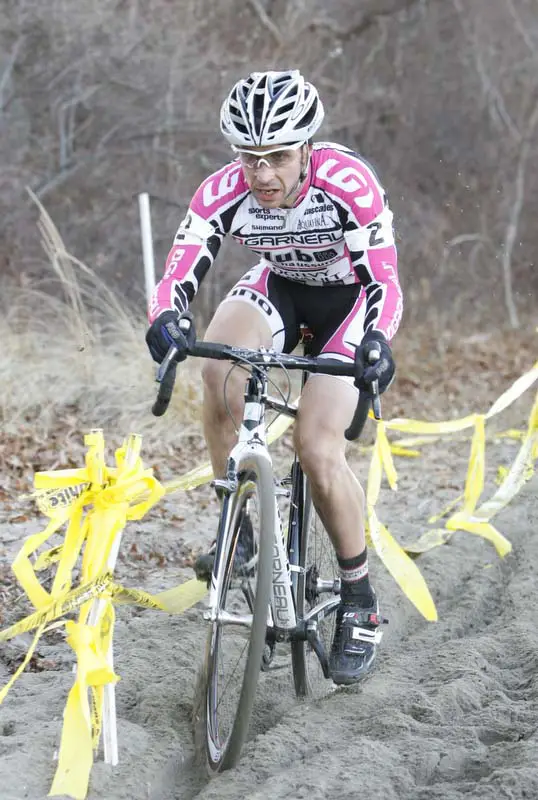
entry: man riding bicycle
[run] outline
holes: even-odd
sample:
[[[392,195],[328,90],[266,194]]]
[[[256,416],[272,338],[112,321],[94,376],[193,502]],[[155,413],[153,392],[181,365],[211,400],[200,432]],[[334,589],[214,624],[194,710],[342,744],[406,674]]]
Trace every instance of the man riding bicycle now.
[[[206,331],[206,340],[252,348],[265,347],[289,353],[298,345],[301,325],[306,325],[313,335],[312,354],[352,362],[357,346],[364,369],[359,388],[366,391],[376,379],[382,393],[395,375],[390,345],[402,315],[402,295],[399,283],[391,214],[384,191],[371,167],[358,154],[338,144],[311,141],[324,119],[324,110],[317,91],[297,70],[254,73],[236,83],[221,107],[220,128],[237,157],[205,180],[195,194],[168,256],[164,277],[156,287],[149,306],[150,327],[146,339],[153,358],[161,363],[172,343],[178,348],[178,360],[184,359],[195,336],[193,325],[187,334],[180,329],[179,318],[187,309],[227,234],[254,252],[259,262],[239,280],[219,305]],[[335,549],[341,581],[341,599],[330,656],[331,677],[338,685],[358,681],[370,669],[381,634],[378,601],[369,580],[365,534],[364,491],[346,461],[344,433],[356,407],[357,391],[352,379],[319,374],[310,376],[302,392],[294,431],[294,446],[310,484],[315,507]],[[229,413],[242,418],[244,379],[233,372],[228,380],[225,405],[223,388],[229,365],[208,359],[203,368],[204,394],[203,415],[204,431],[215,476],[223,478],[226,459],[237,438]],[[369,352],[380,349],[379,361],[370,365]]]

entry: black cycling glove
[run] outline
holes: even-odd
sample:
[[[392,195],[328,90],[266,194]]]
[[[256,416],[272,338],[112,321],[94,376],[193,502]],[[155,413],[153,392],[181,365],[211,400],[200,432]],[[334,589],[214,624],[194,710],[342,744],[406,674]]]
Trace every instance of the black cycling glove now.
[[[382,394],[389,386],[394,378],[395,366],[391,349],[384,335],[379,331],[369,331],[364,336],[359,346],[356,361],[359,365],[359,374],[357,383],[359,390],[370,391],[372,382],[377,380],[379,393]],[[372,350],[378,350],[379,358],[371,363],[370,359]]]
[[[186,311],[179,315],[176,311],[166,310],[161,313],[154,321],[146,333],[146,342],[153,358],[157,363],[161,363],[167,354],[169,349],[173,345],[178,350],[175,359],[178,362],[184,361],[196,340],[196,335],[192,312]]]

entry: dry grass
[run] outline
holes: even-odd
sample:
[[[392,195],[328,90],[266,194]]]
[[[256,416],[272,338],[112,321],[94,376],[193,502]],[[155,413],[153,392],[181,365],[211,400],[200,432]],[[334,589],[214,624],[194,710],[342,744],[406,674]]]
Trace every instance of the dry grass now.
[[[21,289],[4,282],[2,295],[5,305],[0,321],[0,378],[3,388],[0,403],[2,429],[0,462],[22,472],[25,463],[43,469],[43,448],[51,457],[56,451],[55,466],[70,466],[74,451],[78,452],[85,432],[93,428],[103,428],[108,441],[115,448],[130,431],[144,435],[146,453],[168,457],[202,440],[199,419],[201,383],[195,364],[182,365],[173,399],[166,417],[157,420],[150,412],[155,395],[154,368],[143,339],[147,325],[144,315],[132,308],[113,292],[87,267],[68,253],[54,225],[41,205],[39,226],[51,269],[43,284]],[[31,459],[32,443],[35,451]]]

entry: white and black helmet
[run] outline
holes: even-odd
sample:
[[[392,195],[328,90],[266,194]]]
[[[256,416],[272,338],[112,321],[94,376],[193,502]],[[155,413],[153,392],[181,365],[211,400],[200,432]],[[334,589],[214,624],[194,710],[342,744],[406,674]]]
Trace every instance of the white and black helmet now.
[[[254,72],[247,78],[236,83],[221,106],[220,123],[222,133],[231,144],[239,148],[249,147],[290,145],[308,141],[321,125],[324,117],[324,109],[316,88],[304,79],[299,70]]]

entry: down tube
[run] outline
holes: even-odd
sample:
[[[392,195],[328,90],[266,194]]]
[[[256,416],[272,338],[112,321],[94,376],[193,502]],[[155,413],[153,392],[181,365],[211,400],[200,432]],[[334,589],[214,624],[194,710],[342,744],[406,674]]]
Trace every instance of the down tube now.
[[[274,625],[277,629],[290,630],[296,628],[296,616],[292,590],[290,565],[287,556],[287,552],[278,505],[275,496],[275,526],[273,548],[273,569],[272,608]]]

